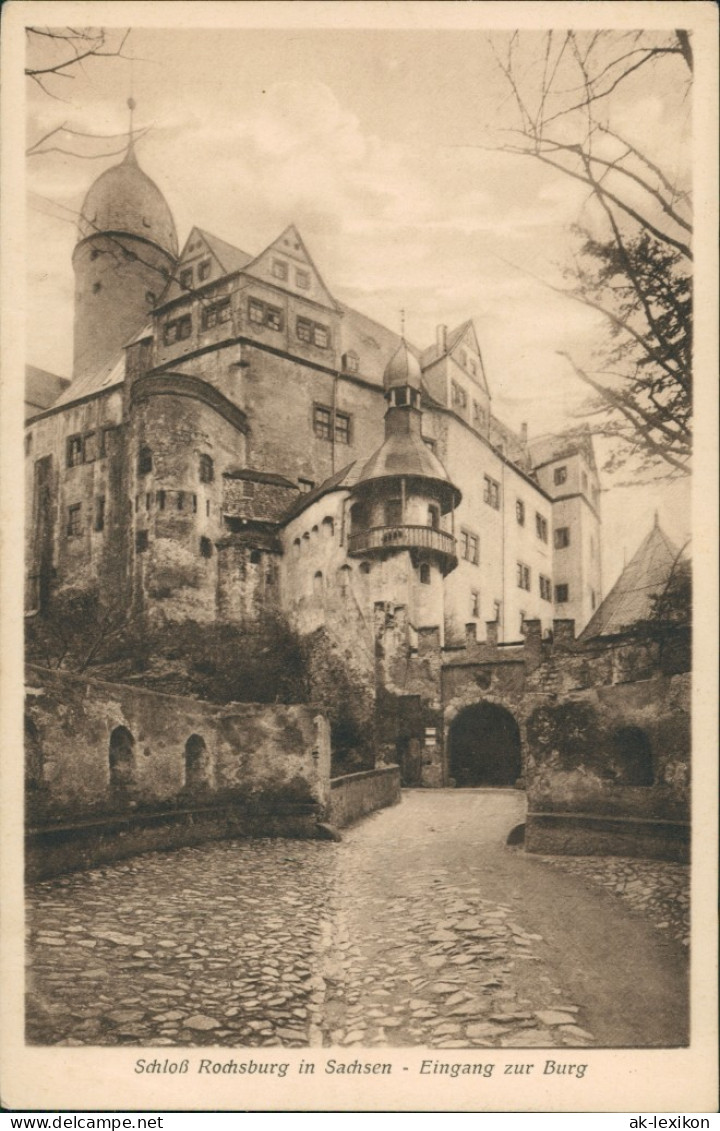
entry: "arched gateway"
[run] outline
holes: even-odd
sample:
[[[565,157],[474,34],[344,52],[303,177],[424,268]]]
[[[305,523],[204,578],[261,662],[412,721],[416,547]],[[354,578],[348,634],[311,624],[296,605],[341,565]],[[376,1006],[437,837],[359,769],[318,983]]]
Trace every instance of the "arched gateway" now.
[[[522,774],[521,744],[518,724],[510,712],[496,703],[482,702],[463,709],[451,723],[449,734],[450,776],[458,787],[497,786],[512,786]]]

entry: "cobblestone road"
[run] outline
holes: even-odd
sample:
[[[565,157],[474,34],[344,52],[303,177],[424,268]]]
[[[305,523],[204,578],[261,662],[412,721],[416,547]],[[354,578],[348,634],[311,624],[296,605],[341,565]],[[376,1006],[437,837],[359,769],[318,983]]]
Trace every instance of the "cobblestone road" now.
[[[405,793],[402,805],[378,814],[345,833],[343,843],[266,840],[226,842],[137,857],[129,861],[36,884],[29,896],[28,1041],[40,1044],[89,1045],[347,1046],[532,1047],[683,1043],[682,969],[676,957],[653,945],[653,929],[627,911],[617,897],[505,846],[506,833],[522,819],[524,797],[509,790]],[[644,966],[627,970],[627,985],[596,986],[617,960],[606,939],[599,957],[593,953],[593,933],[605,936],[609,909],[619,950],[643,949]],[[613,997],[629,995],[640,977],[634,1015],[626,1025]],[[585,936],[576,921],[587,920]]]

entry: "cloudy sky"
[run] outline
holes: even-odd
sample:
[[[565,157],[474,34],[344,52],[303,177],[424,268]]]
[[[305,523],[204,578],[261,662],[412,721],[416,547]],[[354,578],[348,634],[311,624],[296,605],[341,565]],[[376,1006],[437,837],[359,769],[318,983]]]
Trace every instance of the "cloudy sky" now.
[[[408,338],[422,348],[433,340],[437,323],[475,322],[498,415],[516,429],[527,420],[531,437],[569,424],[586,396],[558,351],[566,350],[583,363],[602,330],[592,313],[549,290],[544,281],[558,282],[571,245],[570,226],[584,215],[583,187],[535,162],[493,151],[508,120],[507,94],[485,28],[453,28],[341,29],[288,25],[282,27],[132,28],[123,59],[92,61],[71,80],[48,84],[59,101],[28,82],[28,137],[31,142],[61,123],[91,134],[121,134],[128,126],[127,95],[136,99],[135,126],[150,128],[136,148],[141,165],[161,188],[173,212],[182,244],[193,223],[256,255],[291,221],[296,223],[334,295],[396,330],[403,307]],[[120,158],[68,156],[54,152],[28,161],[28,362],[68,376],[72,365],[72,252],[77,211],[92,180]],[[604,497],[606,589],[650,527],[656,506],[668,535],[681,544],[689,535],[688,485],[626,488],[609,484]],[[617,111],[628,129],[641,123],[645,147],[662,146],[665,160],[675,138],[689,137],[689,110],[673,91],[638,83],[618,100]],[[75,141],[86,153],[107,154],[120,142]]]

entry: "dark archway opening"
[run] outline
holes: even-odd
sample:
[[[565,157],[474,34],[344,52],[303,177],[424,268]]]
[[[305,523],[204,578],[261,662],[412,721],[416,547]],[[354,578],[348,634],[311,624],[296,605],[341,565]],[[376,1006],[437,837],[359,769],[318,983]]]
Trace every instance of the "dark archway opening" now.
[[[521,744],[518,724],[510,712],[494,703],[483,702],[462,710],[451,724],[449,735],[450,763],[450,775],[457,787],[498,786],[513,786],[522,774]]]
[[[117,726],[110,735],[109,754],[110,785],[121,789],[133,785],[135,780],[135,741],[130,731],[125,726]]]
[[[205,741],[201,735],[193,734],[188,739],[185,745],[185,784],[187,788],[203,788],[209,784],[209,757]]]
[[[617,729],[611,736],[612,754],[612,762],[610,773],[616,784],[635,786],[650,786],[654,784],[654,771],[651,744],[646,732],[639,727],[629,726]]]

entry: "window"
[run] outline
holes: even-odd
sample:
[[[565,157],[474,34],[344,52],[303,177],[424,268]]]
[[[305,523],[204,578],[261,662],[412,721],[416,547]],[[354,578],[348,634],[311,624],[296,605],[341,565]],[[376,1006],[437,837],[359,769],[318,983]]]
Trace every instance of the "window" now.
[[[539,577],[540,596],[542,600],[551,601],[552,597],[552,587],[550,578],[547,577],[541,574]]]
[[[109,764],[110,786],[123,788],[134,784],[135,770],[135,740],[130,731],[124,726],[118,726],[111,732],[109,747]]]
[[[82,511],[82,505],[78,503],[70,506],[68,510],[67,535],[72,537],[79,536],[82,532],[82,523],[81,519]]]
[[[244,480],[242,483],[242,494],[243,498],[254,498],[255,496],[256,482],[249,480]]]
[[[199,734],[193,734],[188,739],[185,745],[184,759],[185,763],[185,785],[189,788],[201,788],[209,784],[210,776],[210,761],[205,740]]]
[[[96,248],[91,251],[90,257],[91,261],[96,259],[102,254],[100,250]]]
[[[611,736],[611,763],[608,776],[613,778],[616,784],[631,786],[652,786],[655,779],[651,744],[646,732],[634,725],[617,729]]]
[[[351,439],[351,418],[349,414],[333,410],[328,406],[315,404],[313,408],[313,430],[317,438],[329,441],[334,440],[339,443],[349,444]]]
[[[210,501],[208,498],[206,501],[206,516],[210,517]]]
[[[472,589],[470,593],[470,616],[474,618],[480,618],[480,594],[478,590]]]
[[[272,261],[271,272],[274,278],[284,281],[288,279],[288,264],[284,261],[276,259]]]
[[[203,309],[202,316],[202,329],[206,330],[223,323],[229,322],[231,318],[231,301],[229,297],[226,297],[210,304]]]
[[[359,356],[354,351],[350,351],[343,355],[343,367],[346,372],[356,374],[359,372]]]
[[[566,583],[555,585],[555,600],[557,604],[566,603],[569,601],[569,585]]]
[[[197,495],[193,493],[192,496],[192,509],[193,513],[197,513]]]
[[[324,537],[331,538],[334,536],[334,522],[333,518],[328,516],[322,520],[322,532]]]
[[[596,593],[594,589],[591,589],[591,609],[595,611],[596,605]]]
[[[314,486],[315,486],[314,481],[308,479],[300,478],[298,480],[298,485],[301,493],[308,493],[313,490]]]
[[[329,329],[325,326],[314,322],[306,318],[298,317],[296,323],[296,333],[298,340],[325,349],[329,347],[330,341]]]
[[[177,510],[182,510],[184,507],[184,492],[181,491],[177,493],[176,502]]]
[[[321,571],[317,571],[314,575],[313,580],[313,593],[316,595],[321,595],[323,591],[323,575]]]
[[[211,540],[205,536],[200,537],[199,547],[201,556],[205,558],[211,558],[213,551]]]
[[[525,525],[525,505],[523,501],[517,498],[516,503],[516,518],[518,525],[523,526]]]
[[[138,463],[137,467],[138,475],[144,475],[150,473],[153,465],[152,460],[152,453],[150,448],[145,446],[140,449],[138,456]]]
[[[152,493],[147,492],[145,496],[145,500],[146,510],[150,510],[152,505]]]
[[[179,275],[179,284],[182,289],[191,289],[193,282],[193,268],[191,267],[181,271]]]
[[[95,294],[99,293],[102,289],[102,282],[97,281],[92,284],[92,293]]]
[[[484,479],[484,501],[496,510],[500,510],[500,487],[499,483],[485,474]]]
[[[423,441],[429,449],[433,452],[435,452],[437,446],[436,441],[434,438],[423,436]]]
[[[517,562],[516,574],[517,586],[520,588],[529,592],[531,587],[530,582],[530,568],[522,562]]]
[[[451,398],[453,406],[464,409],[467,407],[467,393],[460,384],[453,380],[451,383]]]
[[[146,302],[150,307],[154,307],[157,301],[156,293],[148,289],[145,294],[145,298]]]
[[[199,459],[199,478],[201,483],[212,483],[214,479],[214,463],[212,458],[208,454],[202,453]]]
[[[429,563],[422,563],[419,568],[419,577],[421,584],[431,584],[431,571]]]
[[[309,290],[311,285],[311,277],[309,272],[301,269],[296,269],[295,274],[295,282],[297,287],[301,289]]]
[[[211,275],[211,259],[207,259],[200,262],[198,266],[198,278],[200,282],[206,281]]]
[[[570,531],[569,527],[560,527],[555,529],[554,534],[554,548],[557,549],[567,548],[570,544]]]
[[[390,499],[386,501],[384,508],[384,517],[386,526],[396,526],[401,524],[403,519],[402,508],[402,499]]]
[[[339,590],[341,597],[346,597],[349,595],[351,586],[351,569],[347,564],[339,568],[337,573]]]
[[[548,538],[548,523],[546,518],[536,512],[536,533],[538,538],[547,544]]]
[[[567,467],[565,465],[554,468],[554,485],[563,485],[567,480]]]
[[[83,438],[83,462],[94,462],[98,455],[98,435],[94,432],[88,432]]]
[[[479,561],[479,539],[477,535],[461,527],[460,537],[461,557],[465,560],[477,565]]]
[[[66,449],[67,457],[67,467],[73,467],[82,464],[83,460],[83,444],[81,435],[68,436]]]
[[[136,532],[135,545],[137,552],[143,552],[147,550],[149,545],[149,535],[147,530],[140,530]]]
[[[283,314],[281,309],[270,305],[258,299],[250,298],[248,307],[249,321],[257,325],[265,325],[275,330],[282,330],[284,325]]]
[[[166,495],[165,490],[161,489],[156,492],[156,500],[157,506],[159,510],[165,510]]]
[[[192,318],[190,314],[185,314],[177,318],[170,320],[165,324],[164,331],[164,345],[170,345],[179,341],[184,340],[190,337],[192,332]]]
[[[486,413],[483,407],[479,404],[477,400],[473,400],[473,425],[479,429],[483,429],[486,427],[487,419]]]
[[[440,511],[438,506],[431,503],[428,507],[428,512],[427,525],[434,530],[438,530],[440,526]]]
[[[262,551],[255,549],[250,552],[250,563],[255,565],[262,564]]]

